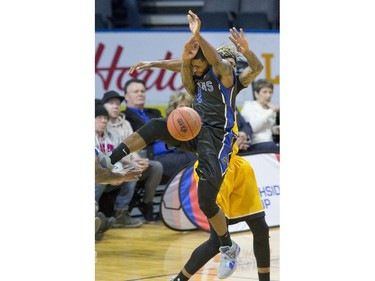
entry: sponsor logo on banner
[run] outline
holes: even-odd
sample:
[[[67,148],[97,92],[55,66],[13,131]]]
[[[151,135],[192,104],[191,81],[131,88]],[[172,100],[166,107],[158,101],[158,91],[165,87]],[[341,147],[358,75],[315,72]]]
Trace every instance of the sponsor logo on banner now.
[[[165,106],[168,102],[169,95],[176,91],[183,90],[180,74],[170,71],[158,68],[154,68],[137,70],[130,74],[128,72],[133,65],[141,61],[170,60],[169,59],[181,58],[182,52],[182,48],[185,43],[190,37],[192,33],[183,31],[179,32],[158,31],[132,32],[123,31],[119,32],[97,32],[95,36],[96,43],[95,64],[95,94],[96,98],[101,99],[104,92],[110,90],[114,90],[123,93],[125,82],[132,78],[137,78],[145,81],[147,92],[146,106]],[[251,45],[251,48],[264,65],[264,69],[258,78],[265,78],[272,81],[274,85],[273,103],[279,103],[279,33],[250,33],[246,35]],[[220,46],[226,41],[231,44],[228,39],[228,33],[224,32],[205,32],[206,39],[214,46]],[[252,95],[251,86],[243,91],[237,98],[237,104],[241,107],[244,101],[253,99]]]
[[[280,191],[279,168],[280,170],[279,154],[269,153],[271,154],[263,154],[247,155],[242,157],[246,158],[253,168],[255,173],[259,191],[261,198],[263,207],[266,213],[266,220],[269,226],[280,226],[280,215],[279,217],[280,207],[279,205],[280,201]]]
[[[275,186],[266,186],[258,187],[260,195],[261,195],[263,208],[267,209],[270,207],[271,203],[272,202],[270,197],[275,196],[279,196],[280,194],[280,187],[277,185],[273,185]]]
[[[118,90],[123,91],[125,82],[131,78],[137,78],[145,81],[147,91],[152,88],[158,90],[163,90],[168,89],[174,91],[183,89],[183,86],[180,79],[176,79],[177,73],[170,72],[163,69],[154,68],[150,69],[145,69],[133,72],[131,75],[127,76],[128,72],[132,65],[123,66],[119,59],[123,55],[124,49],[122,46],[118,46],[109,61],[105,61],[103,58],[103,54],[107,46],[103,43],[99,43],[97,47],[95,61],[95,72],[102,84],[103,91],[108,91],[113,83]],[[167,51],[163,59],[168,60],[172,58],[172,52]]]

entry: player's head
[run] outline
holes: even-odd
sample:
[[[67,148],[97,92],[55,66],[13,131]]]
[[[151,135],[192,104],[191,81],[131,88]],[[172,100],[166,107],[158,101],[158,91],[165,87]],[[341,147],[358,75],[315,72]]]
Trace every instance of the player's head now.
[[[237,64],[237,55],[235,50],[232,46],[228,45],[223,45],[216,49],[221,57],[231,63],[231,65],[235,68]]]
[[[200,77],[204,75],[208,70],[210,65],[209,64],[203,53],[202,49],[199,47],[198,51],[194,58],[191,60],[191,64],[193,69],[193,74],[198,77]]]

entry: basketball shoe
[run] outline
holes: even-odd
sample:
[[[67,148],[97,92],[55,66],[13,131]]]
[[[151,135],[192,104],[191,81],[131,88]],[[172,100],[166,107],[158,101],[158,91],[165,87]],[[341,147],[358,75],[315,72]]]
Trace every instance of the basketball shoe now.
[[[240,252],[240,248],[232,239],[232,246],[223,246],[219,248],[219,249],[221,253],[221,257],[219,266],[218,271],[218,278],[220,279],[224,279],[228,277],[235,271],[237,264],[237,258]]]
[[[111,163],[109,156],[108,156],[103,153],[97,148],[95,148],[95,153],[98,158],[99,165],[103,168],[107,169],[111,169],[111,171],[114,167]]]

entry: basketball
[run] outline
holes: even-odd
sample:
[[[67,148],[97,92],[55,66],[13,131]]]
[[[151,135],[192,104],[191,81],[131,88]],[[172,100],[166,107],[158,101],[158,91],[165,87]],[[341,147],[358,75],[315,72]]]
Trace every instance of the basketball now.
[[[167,127],[170,134],[176,139],[182,141],[187,141],[192,139],[197,136],[200,131],[201,127],[201,120],[199,114],[193,109],[189,107],[179,107],[172,111],[168,117],[167,122]]]

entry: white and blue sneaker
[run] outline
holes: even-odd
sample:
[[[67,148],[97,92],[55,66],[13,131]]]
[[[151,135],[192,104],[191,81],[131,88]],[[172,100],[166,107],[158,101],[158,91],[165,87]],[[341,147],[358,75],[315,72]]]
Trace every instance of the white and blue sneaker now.
[[[95,148],[95,153],[98,159],[99,164],[102,168],[107,169],[108,169],[112,170],[114,167],[111,163],[109,156],[108,156],[103,153],[97,148]]]
[[[232,246],[223,246],[219,248],[219,249],[221,253],[221,257],[217,275],[219,279],[224,279],[232,275],[232,274],[235,270],[237,266],[237,258],[240,252],[240,248],[232,239]]]

